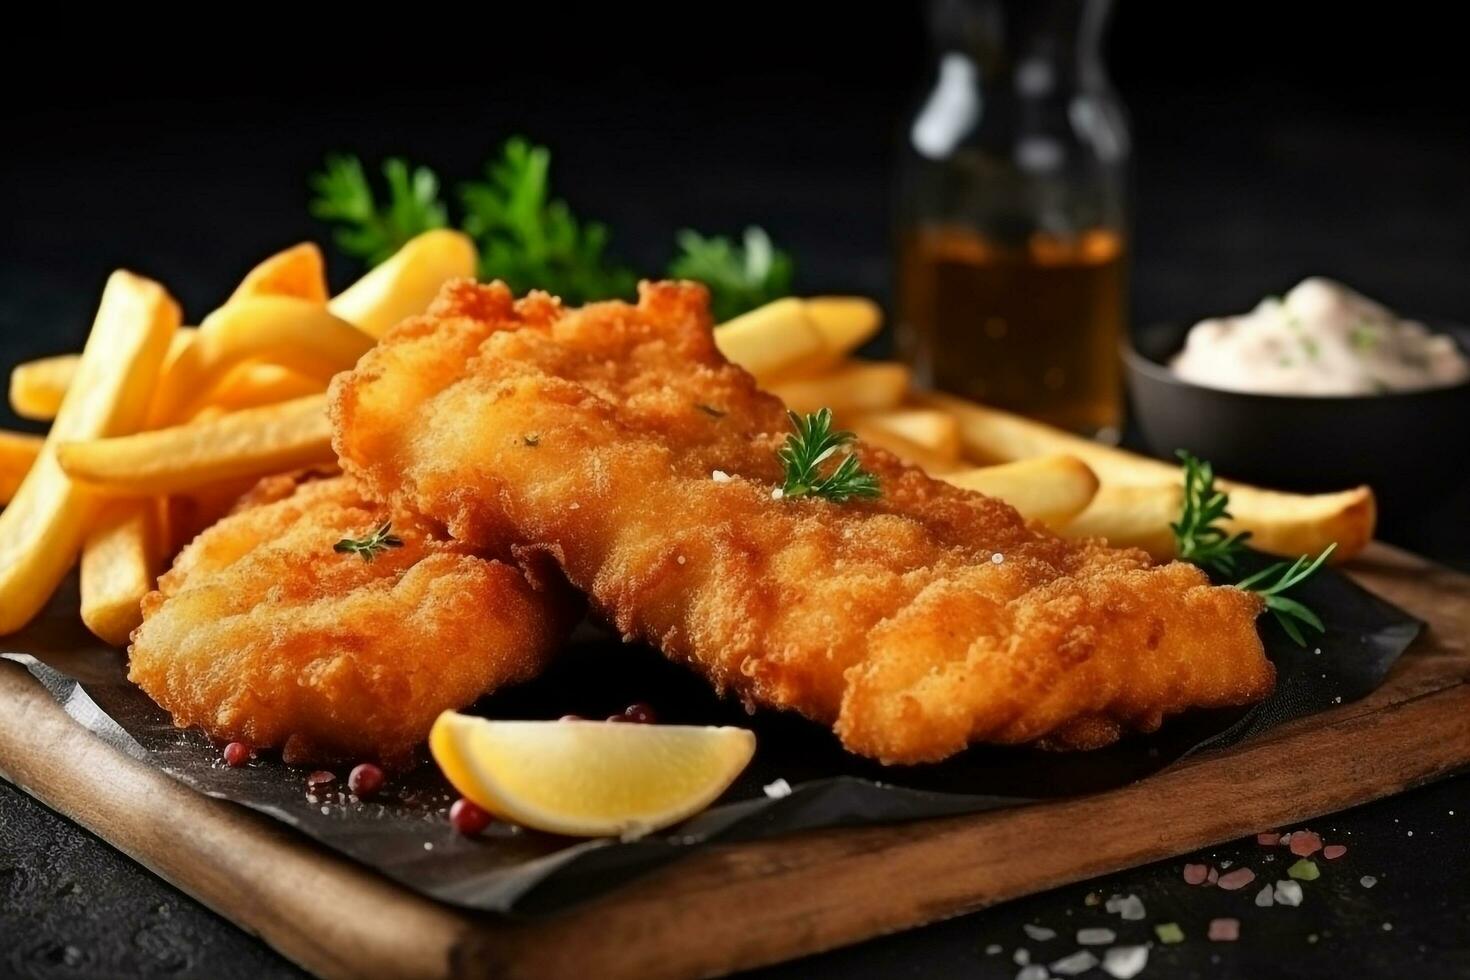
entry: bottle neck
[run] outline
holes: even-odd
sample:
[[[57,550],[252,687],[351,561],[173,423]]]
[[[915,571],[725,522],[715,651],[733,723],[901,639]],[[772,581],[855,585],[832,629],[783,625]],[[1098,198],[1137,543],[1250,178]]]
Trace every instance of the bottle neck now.
[[[1013,87],[1025,95],[1043,95],[1050,90],[1074,90],[1107,87],[1101,56],[1101,41],[1112,0],[931,0],[929,12],[930,35],[934,49],[939,57],[960,55],[972,64],[978,82],[991,91]]]

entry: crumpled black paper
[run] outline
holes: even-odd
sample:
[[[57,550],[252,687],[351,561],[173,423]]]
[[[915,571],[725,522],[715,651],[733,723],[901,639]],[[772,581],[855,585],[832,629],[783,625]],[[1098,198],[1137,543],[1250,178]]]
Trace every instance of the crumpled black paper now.
[[[1262,634],[1279,674],[1276,690],[1267,700],[1250,708],[1191,712],[1168,721],[1158,734],[1130,737],[1104,750],[1076,753],[978,747],[935,766],[886,767],[846,754],[831,733],[794,715],[772,712],[747,715],[738,704],[717,698],[703,681],[645,647],[625,645],[604,632],[585,625],[551,669],[536,681],[482,700],[475,710],[500,718],[604,717],[634,702],[650,702],[662,722],[741,725],[755,730],[759,748],[750,766],[717,806],[670,830],[636,840],[578,841],[496,824],[481,839],[465,839],[450,828],[444,814],[454,795],[430,761],[393,780],[379,798],[363,803],[347,799],[343,769],[334,788],[309,796],[305,771],[266,757],[236,770],[222,765],[219,748],[197,731],[180,731],[148,697],[126,680],[125,655],[96,641],[79,623],[74,586],[63,592],[28,630],[8,639],[4,656],[23,662],[75,719],[116,747],[204,793],[267,814],[424,895],[468,908],[525,916],[546,915],[601,893],[706,844],[767,838],[807,829],[876,824],[997,809],[1045,799],[1101,791],[1136,781],[1194,752],[1229,745],[1291,719],[1358,699],[1375,689],[1421,628],[1421,622],[1326,569],[1292,593],[1320,613],[1329,630],[1300,649],[1267,616],[1261,619]],[[769,796],[765,788],[781,779],[791,786],[789,796]],[[1246,572],[1265,560],[1251,555]]]

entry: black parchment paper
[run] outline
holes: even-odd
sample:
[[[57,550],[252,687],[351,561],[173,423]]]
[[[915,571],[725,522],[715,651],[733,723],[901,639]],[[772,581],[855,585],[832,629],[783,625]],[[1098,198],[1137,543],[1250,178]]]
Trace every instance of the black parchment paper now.
[[[757,757],[718,805],[669,831],[633,841],[578,841],[497,825],[480,839],[464,839],[450,828],[444,815],[454,795],[430,761],[395,779],[378,799],[358,803],[335,789],[308,795],[303,771],[268,756],[236,770],[223,766],[218,747],[196,731],[178,731],[160,708],[126,680],[125,655],[92,639],[77,619],[75,589],[64,590],[29,629],[5,641],[4,656],[24,663],[73,717],[111,744],[205,794],[256,809],[426,896],[470,908],[524,916],[546,915],[610,889],[707,843],[762,839],[806,829],[884,823],[986,810],[1104,790],[1138,780],[1193,752],[1229,745],[1291,719],[1362,697],[1376,688],[1422,626],[1417,620],[1331,571],[1324,571],[1292,593],[1320,613],[1329,630],[1299,649],[1265,616],[1261,630],[1278,672],[1277,689],[1267,701],[1246,709],[1193,712],[1166,722],[1162,731],[1091,753],[1051,753],[1025,749],[976,748],[938,765],[887,768],[843,753],[831,733],[794,716],[767,711],[749,717],[738,704],[716,698],[704,682],[645,647],[630,646],[585,625],[550,671],[534,682],[483,700],[475,709],[494,718],[553,718],[568,713],[600,718],[636,701],[650,702],[664,722],[743,725],[757,732]],[[763,789],[781,778],[793,788],[789,795],[772,799]]]

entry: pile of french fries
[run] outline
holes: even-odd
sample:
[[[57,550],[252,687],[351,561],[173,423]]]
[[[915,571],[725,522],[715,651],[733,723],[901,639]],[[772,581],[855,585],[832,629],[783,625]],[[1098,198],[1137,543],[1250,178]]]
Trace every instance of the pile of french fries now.
[[[348,289],[329,298],[320,251],[306,243],[272,256],[250,271],[228,300],[194,327],[183,326],[179,307],[160,284],[121,270],[109,279],[84,351],[21,364],[11,374],[10,402],[17,415],[52,423],[46,437],[0,432],[0,636],[20,629],[38,613],[79,559],[81,616],[94,635],[121,646],[141,620],[140,603],[169,557],[263,475],[314,466],[334,466],[324,396],[331,375],[351,367],[393,324],[424,311],[444,281],[474,275],[477,254],[469,238],[440,229],[419,236]],[[872,301],[852,296],[781,299],[719,326],[717,346],[798,412],[831,408],[842,426],[951,483],[1007,500],[1023,514],[1068,535],[1098,536],[1169,558],[1183,486],[1179,468],[1080,438],[1029,420],[944,395],[916,392],[905,365],[852,357],[881,327],[881,311]],[[1282,554],[1315,553],[1335,541],[1338,561],[1357,553],[1373,535],[1374,501],[1368,488],[1304,497],[1229,483],[1236,529],[1250,529],[1257,547]]]
[[[914,390],[911,372],[903,363],[857,360],[851,354],[880,330],[881,312],[874,302],[856,298],[781,299],[724,324],[715,335],[722,352],[751,371],[796,412],[829,407],[842,427],[949,482],[1007,500],[1028,518],[1039,520],[1064,536],[1105,538],[1114,545],[1141,547],[1160,560],[1176,556],[1170,523],[1178,519],[1184,492],[1181,467],[1083,438],[1022,417],[943,394]],[[1231,495],[1231,532],[1249,530],[1253,547],[1284,556],[1316,554],[1335,542],[1334,562],[1347,561],[1371,541],[1377,516],[1373,492],[1365,486],[1334,493],[1307,495],[1277,492],[1220,479],[1216,485]]]

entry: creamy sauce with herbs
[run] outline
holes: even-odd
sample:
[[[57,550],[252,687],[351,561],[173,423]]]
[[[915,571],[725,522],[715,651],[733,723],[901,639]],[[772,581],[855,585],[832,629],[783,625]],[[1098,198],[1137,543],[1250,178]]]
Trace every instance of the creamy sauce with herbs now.
[[[1430,332],[1422,323],[1401,319],[1391,311],[1336,282],[1322,278],[1308,278],[1281,298],[1267,297],[1251,313],[1205,320],[1192,327],[1183,350],[1170,364],[1177,376],[1207,387],[1255,393],[1328,396],[1376,394],[1450,386],[1470,379],[1470,363],[1451,337]]]

